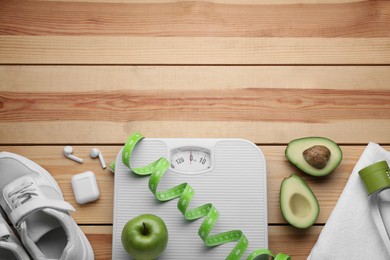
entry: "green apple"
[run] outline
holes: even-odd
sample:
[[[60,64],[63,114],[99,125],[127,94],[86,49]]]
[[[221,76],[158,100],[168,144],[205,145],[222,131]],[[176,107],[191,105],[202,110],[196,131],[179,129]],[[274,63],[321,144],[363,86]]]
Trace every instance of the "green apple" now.
[[[138,260],[149,260],[154,259],[161,255],[165,249],[167,245],[168,241],[168,231],[166,226],[163,220],[159,217],[155,215],[151,214],[143,214],[128,221],[124,227],[122,231],[121,237],[122,245],[129,255]]]

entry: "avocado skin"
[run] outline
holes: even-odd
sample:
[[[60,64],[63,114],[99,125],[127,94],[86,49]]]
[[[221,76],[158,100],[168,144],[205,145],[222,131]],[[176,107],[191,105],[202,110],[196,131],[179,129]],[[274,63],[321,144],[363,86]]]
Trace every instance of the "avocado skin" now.
[[[305,173],[312,176],[325,176],[334,171],[338,167],[342,160],[343,154],[341,148],[333,141],[329,139],[324,137],[313,136],[311,137],[306,137],[295,139],[289,142],[285,150],[285,156],[292,164]],[[326,147],[331,150],[331,158],[328,163],[331,166],[327,166],[323,169],[317,169],[306,162],[305,162],[302,154],[305,149],[303,149],[300,151],[293,153],[293,155],[289,154],[291,148],[303,142],[307,142],[311,143],[306,147],[308,148],[314,145],[322,145]],[[300,159],[301,157],[304,162],[297,160],[297,158]],[[337,157],[334,156],[335,152]]]
[[[310,227],[314,224],[318,217],[320,213],[320,206],[318,201],[314,193],[304,179],[295,174],[292,174],[288,177],[284,178],[281,184],[280,189],[279,197],[280,207],[282,214],[285,220],[292,226],[299,229],[306,229]],[[314,205],[316,208],[316,214],[313,215],[313,217],[310,222],[305,223],[305,225],[293,225],[295,224],[291,222],[289,218],[283,209],[284,202],[283,204],[282,200],[283,200],[282,194],[284,189],[285,189],[286,181],[291,178],[293,178],[297,181],[301,183],[303,187],[307,190],[310,195],[314,200]]]

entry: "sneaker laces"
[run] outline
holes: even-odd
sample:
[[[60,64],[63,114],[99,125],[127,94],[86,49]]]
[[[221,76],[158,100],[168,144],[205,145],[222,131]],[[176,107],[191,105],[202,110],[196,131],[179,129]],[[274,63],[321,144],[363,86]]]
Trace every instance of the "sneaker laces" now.
[[[33,198],[33,196],[38,196],[38,194],[33,182],[29,182],[27,183],[23,183],[13,189],[8,195],[12,204],[16,207],[15,208],[23,204],[29,200]]]

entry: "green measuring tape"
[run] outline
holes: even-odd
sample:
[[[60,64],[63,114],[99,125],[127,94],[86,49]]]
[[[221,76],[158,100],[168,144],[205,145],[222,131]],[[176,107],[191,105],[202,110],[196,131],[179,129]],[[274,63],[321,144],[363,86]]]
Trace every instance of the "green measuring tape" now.
[[[163,202],[179,198],[177,206],[179,210],[183,215],[186,220],[194,220],[205,217],[198,231],[199,236],[208,247],[216,246],[231,242],[237,242],[236,245],[225,259],[232,260],[240,259],[245,252],[248,246],[248,240],[242,231],[238,230],[233,230],[212,235],[210,233],[219,217],[218,210],[210,203],[191,209],[188,208],[191,201],[195,193],[194,189],[187,183],[183,183],[169,189],[162,191],[157,190],[160,180],[164,175],[170,166],[170,162],[166,158],[162,157],[156,161],[142,167],[135,168],[131,168],[130,163],[131,156],[134,149],[138,142],[143,139],[142,135],[135,131],[128,139],[124,146],[122,154],[122,162],[134,173],[140,175],[150,175],[148,186],[150,190],[159,201]],[[246,259],[251,260],[261,256],[271,257],[275,260],[291,260],[290,256],[280,253],[275,256],[270,250],[264,249],[256,249]],[[114,169],[115,165],[111,163],[110,167]]]

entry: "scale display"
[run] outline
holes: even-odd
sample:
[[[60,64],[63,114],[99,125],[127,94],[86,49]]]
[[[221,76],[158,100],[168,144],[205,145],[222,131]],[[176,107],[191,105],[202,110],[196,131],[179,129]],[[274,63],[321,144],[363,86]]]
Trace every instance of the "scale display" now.
[[[170,158],[171,165],[171,169],[176,172],[189,173],[202,173],[208,171],[212,166],[211,151],[205,148],[199,147],[181,147],[172,150]]]
[[[151,163],[162,157],[167,158],[171,165],[160,180],[159,189],[164,190],[174,187],[183,183],[188,183],[196,192],[188,208],[194,208],[210,202],[219,211],[219,218],[211,232],[216,234],[231,230],[241,230],[248,239],[248,249],[243,259],[253,250],[259,248],[268,248],[267,189],[266,164],[265,159],[260,149],[252,143],[243,139],[181,138],[144,138],[135,147],[130,160],[132,168],[142,167]],[[233,242],[214,247],[207,247],[199,236],[198,231],[203,219],[187,221],[177,207],[178,199],[162,202],[158,201],[149,189],[149,176],[140,176],[132,172],[122,161],[122,150],[117,157],[115,169],[112,260],[127,260],[131,259],[125,251],[121,243],[121,232],[127,221],[141,214],[150,213],[161,217],[167,225],[169,236],[167,248],[158,260],[201,259],[218,260],[226,257],[237,243]]]

